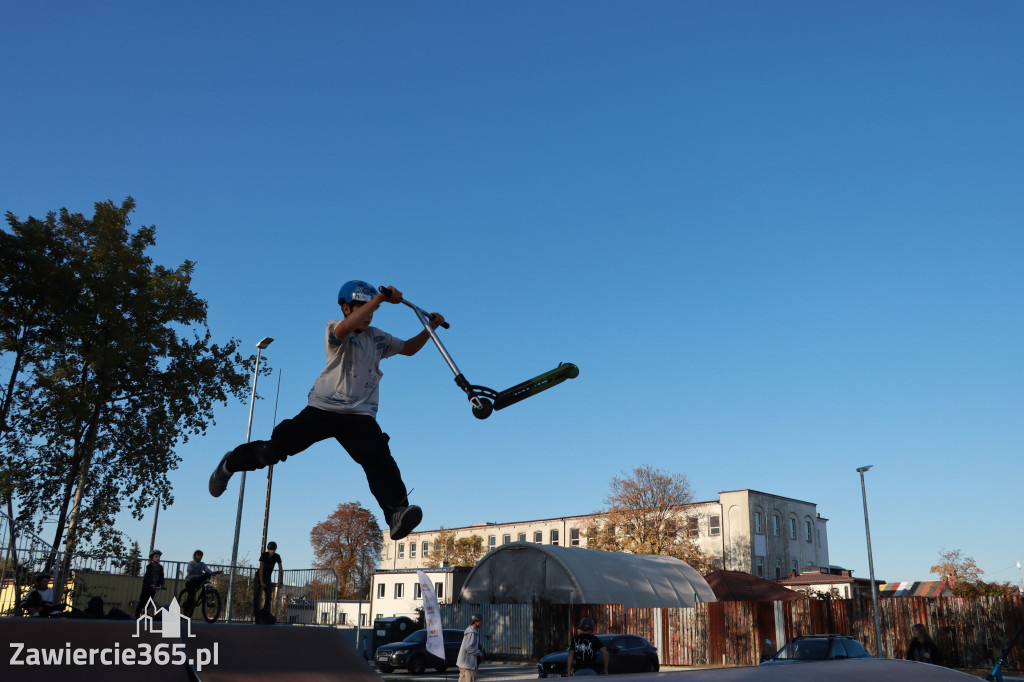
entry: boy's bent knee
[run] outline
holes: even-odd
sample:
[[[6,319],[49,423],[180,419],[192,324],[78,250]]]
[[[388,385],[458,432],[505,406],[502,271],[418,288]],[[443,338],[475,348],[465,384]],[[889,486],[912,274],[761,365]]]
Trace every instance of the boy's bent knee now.
[[[255,453],[255,458],[258,468],[262,468],[274,465],[285,460],[288,455],[280,455],[275,449],[270,442],[261,442]]]

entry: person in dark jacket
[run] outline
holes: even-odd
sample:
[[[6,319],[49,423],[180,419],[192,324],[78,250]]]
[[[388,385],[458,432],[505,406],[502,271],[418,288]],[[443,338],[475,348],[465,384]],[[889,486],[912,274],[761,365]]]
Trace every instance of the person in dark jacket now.
[[[137,604],[135,618],[139,618],[145,609],[150,599],[155,598],[157,590],[163,588],[164,584],[164,577],[163,568],[160,563],[162,552],[158,550],[153,550],[150,555],[150,562],[147,566],[143,578],[143,587]]]
[[[912,638],[907,648],[906,659],[932,664],[941,665],[941,657],[940,652],[937,646],[930,636],[926,628],[923,624],[915,624],[912,628]]]

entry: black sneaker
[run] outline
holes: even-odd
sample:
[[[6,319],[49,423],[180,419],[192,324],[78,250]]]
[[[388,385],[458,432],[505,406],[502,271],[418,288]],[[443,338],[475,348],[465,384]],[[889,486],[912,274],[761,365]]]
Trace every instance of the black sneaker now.
[[[219,497],[225,490],[232,474],[229,472],[225,474],[224,465],[231,452],[228,452],[221,460],[210,477],[208,486],[210,494],[214,497]]]
[[[390,536],[392,540],[396,541],[406,537],[422,520],[422,509],[416,505],[412,505],[401,508],[392,515],[390,526]]]

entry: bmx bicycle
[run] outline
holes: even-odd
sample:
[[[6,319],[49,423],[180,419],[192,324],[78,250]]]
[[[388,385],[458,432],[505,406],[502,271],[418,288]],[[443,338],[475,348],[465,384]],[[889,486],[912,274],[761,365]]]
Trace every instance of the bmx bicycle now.
[[[206,623],[212,623],[217,620],[221,612],[222,598],[219,592],[213,585],[212,578],[222,573],[221,571],[206,572],[202,578],[204,583],[194,590],[194,601],[191,597],[190,591],[187,586],[181,590],[178,596],[178,602],[181,608],[181,613],[190,618],[198,606]]]

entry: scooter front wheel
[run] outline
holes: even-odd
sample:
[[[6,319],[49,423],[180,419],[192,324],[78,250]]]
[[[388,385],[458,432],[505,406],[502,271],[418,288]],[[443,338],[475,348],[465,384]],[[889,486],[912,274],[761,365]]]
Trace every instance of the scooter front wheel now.
[[[487,418],[493,413],[493,404],[490,400],[483,398],[477,398],[478,405],[474,402],[472,409],[473,415],[477,418],[482,420]]]

